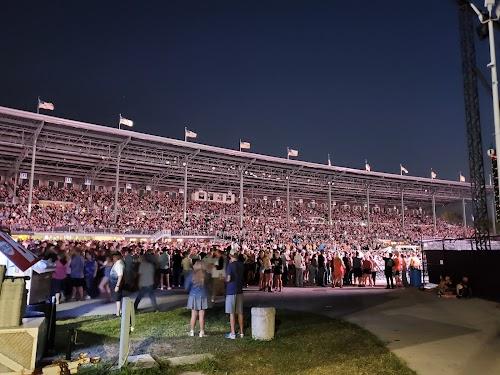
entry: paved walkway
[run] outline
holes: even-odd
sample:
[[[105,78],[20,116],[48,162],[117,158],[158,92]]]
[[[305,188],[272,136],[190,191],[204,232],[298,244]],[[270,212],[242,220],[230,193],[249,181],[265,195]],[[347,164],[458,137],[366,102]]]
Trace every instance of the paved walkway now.
[[[288,288],[282,293],[263,293],[252,289],[245,292],[245,306],[267,306],[319,313],[331,317],[342,318],[357,324],[371,331],[387,344],[389,348],[420,374],[438,375],[500,374],[500,310],[495,303],[477,299],[468,300],[440,299],[430,292],[423,292],[411,289],[403,290],[388,290],[377,288],[346,288],[341,289],[321,288]],[[71,316],[112,314],[114,306],[97,301],[86,301],[63,304],[58,307],[58,317],[62,318]],[[179,291],[159,292],[159,304],[163,310],[184,305],[187,297]],[[149,301],[147,297],[140,305],[149,308]]]

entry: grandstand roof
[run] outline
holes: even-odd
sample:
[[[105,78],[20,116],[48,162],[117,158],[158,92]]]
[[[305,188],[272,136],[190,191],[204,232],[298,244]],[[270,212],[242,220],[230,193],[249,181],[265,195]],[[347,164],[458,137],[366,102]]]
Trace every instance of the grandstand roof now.
[[[470,183],[400,175],[319,164],[227,149],[174,139],[65,119],[8,108],[0,106],[0,170],[15,172],[30,172],[33,139],[37,136],[36,170],[35,174],[51,176],[72,177],[76,180],[87,178],[97,181],[114,182],[118,152],[121,147],[120,174],[120,184],[131,183],[138,187],[149,185],[154,187],[179,189],[183,187],[184,163],[188,164],[188,188],[224,192],[231,191],[238,195],[241,170],[244,174],[245,194],[267,195],[284,197],[288,176],[292,196],[296,198],[326,199],[329,183],[332,187],[332,199],[338,202],[359,202],[365,199],[367,186],[370,191],[370,202],[382,204],[398,204],[403,189],[406,204],[423,205],[430,203],[433,193],[438,204],[442,204],[470,198]]]

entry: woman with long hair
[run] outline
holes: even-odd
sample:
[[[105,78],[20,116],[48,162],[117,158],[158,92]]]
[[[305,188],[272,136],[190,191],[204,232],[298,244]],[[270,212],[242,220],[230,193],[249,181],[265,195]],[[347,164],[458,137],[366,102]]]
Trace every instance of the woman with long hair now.
[[[343,280],[346,268],[344,263],[341,257],[339,252],[336,252],[332,262],[333,264],[333,277],[332,288],[334,288],[337,284],[341,289],[343,286]]]
[[[266,251],[262,260],[263,261],[264,275],[264,291],[267,289],[268,292],[272,292],[273,274],[273,270],[271,262],[271,258],[269,252],[270,251]]]
[[[99,290],[101,294],[101,296],[105,298],[108,302],[111,302],[111,292],[109,284],[110,273],[113,265],[113,260],[111,256],[107,256],[106,259],[102,265],[103,270],[104,268],[103,276],[99,284]]]
[[[189,293],[187,308],[191,310],[190,329],[189,336],[194,336],[195,331],[196,321],[199,319],[200,330],[199,337],[205,337],[205,311],[208,307],[208,301],[207,274],[203,267],[203,262],[196,262],[193,266],[193,271],[186,276],[185,284],[185,288]]]
[[[282,281],[283,265],[283,261],[280,252],[276,250],[271,261],[273,269],[274,277],[274,290],[276,290],[280,292],[282,292]]]

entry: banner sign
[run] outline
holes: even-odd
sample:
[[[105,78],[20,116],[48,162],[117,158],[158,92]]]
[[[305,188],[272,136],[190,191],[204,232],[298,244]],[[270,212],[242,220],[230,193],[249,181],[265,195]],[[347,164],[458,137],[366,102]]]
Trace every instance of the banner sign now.
[[[12,262],[18,268],[23,272],[39,261],[38,257],[36,256],[30,251],[26,249],[20,244],[13,239],[9,235],[5,233],[0,231],[0,252]]]

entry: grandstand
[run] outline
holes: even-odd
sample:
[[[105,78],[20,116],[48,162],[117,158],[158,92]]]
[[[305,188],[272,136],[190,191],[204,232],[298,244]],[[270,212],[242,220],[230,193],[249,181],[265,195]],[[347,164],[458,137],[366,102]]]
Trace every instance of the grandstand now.
[[[464,204],[470,197],[470,183],[400,175],[319,164],[227,149],[49,116],[4,107],[0,107],[0,182],[15,191],[5,195],[6,204],[26,205],[28,218],[36,202],[40,207],[40,198],[33,196],[33,190],[49,184],[51,188],[72,189],[107,194],[107,220],[115,222],[120,214],[119,193],[136,192],[155,194],[167,192],[175,204],[169,209],[181,211],[181,216],[175,216],[177,230],[186,222],[193,193],[201,191],[219,204],[229,197],[238,200],[229,214],[240,217],[231,226],[246,226],[245,210],[251,210],[253,202],[264,200],[275,203],[279,200],[287,224],[297,220],[295,202],[305,202],[325,208],[313,220],[332,224],[341,217],[334,212],[344,206],[357,208],[366,214],[361,216],[368,229],[376,220],[376,210],[392,210],[404,228],[406,214],[410,219],[417,210],[430,207],[432,224],[435,230],[439,223],[434,207],[460,201]],[[14,201],[21,194],[27,201]],[[148,229],[154,232],[165,228],[157,227]],[[6,195],[13,196],[11,203]],[[189,194],[183,194],[186,187]]]

